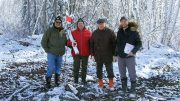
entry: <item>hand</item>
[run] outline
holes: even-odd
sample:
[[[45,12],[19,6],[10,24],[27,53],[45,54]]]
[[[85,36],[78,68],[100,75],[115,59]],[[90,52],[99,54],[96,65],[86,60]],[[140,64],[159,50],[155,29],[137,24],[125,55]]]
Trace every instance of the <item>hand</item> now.
[[[93,57],[91,54],[90,59],[93,61],[95,61],[94,55]]]
[[[135,55],[131,52],[127,55],[129,56],[133,56]]]
[[[72,41],[72,46],[75,47],[77,47],[77,42],[75,40],[73,43]]]
[[[117,62],[118,58],[117,60],[117,56],[113,56],[113,62]]]

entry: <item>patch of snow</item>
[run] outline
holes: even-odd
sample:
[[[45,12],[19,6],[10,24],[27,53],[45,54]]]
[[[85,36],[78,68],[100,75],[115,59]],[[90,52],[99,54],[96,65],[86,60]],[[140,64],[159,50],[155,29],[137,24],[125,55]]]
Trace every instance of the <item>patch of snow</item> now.
[[[65,90],[63,86],[59,87],[55,87],[52,91],[48,91],[47,94],[52,95],[62,95],[63,94]]]
[[[87,75],[86,77],[86,81],[94,81],[96,80],[92,77],[94,76]]]
[[[69,87],[75,95],[76,93],[77,95],[78,91],[75,87],[72,86],[74,85],[68,84]]]

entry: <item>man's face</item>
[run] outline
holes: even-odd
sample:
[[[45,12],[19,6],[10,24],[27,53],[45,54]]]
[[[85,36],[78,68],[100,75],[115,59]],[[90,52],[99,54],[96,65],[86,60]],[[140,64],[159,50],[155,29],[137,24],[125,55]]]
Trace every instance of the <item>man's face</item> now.
[[[128,21],[126,20],[121,20],[120,22],[120,26],[123,28],[127,28],[128,26]]]
[[[102,30],[106,27],[106,23],[99,23],[98,26],[99,29]]]
[[[55,27],[60,28],[62,24],[63,23],[59,20],[56,20],[55,23]]]
[[[78,27],[81,31],[85,26],[83,22],[78,22]]]

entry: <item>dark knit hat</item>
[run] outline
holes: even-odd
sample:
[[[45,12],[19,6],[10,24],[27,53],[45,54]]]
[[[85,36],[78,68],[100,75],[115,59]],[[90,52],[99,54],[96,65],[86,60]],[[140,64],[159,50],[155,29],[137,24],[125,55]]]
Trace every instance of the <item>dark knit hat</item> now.
[[[62,18],[59,16],[58,15],[55,19],[56,20],[54,21],[59,20],[62,22]]]
[[[79,18],[77,22],[77,23],[82,22],[84,23],[84,20],[81,18]]]
[[[124,16],[122,17],[121,17],[120,21],[125,20],[129,20]]]
[[[106,23],[106,19],[99,19],[97,22],[97,24],[104,23]]]

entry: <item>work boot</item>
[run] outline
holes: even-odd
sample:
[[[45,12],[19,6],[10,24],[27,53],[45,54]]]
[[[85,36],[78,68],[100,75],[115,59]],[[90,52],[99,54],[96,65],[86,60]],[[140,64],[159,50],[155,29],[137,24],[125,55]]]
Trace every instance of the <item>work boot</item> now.
[[[103,79],[99,79],[98,81],[100,89],[101,88],[105,87],[104,86]]]
[[[60,74],[55,73],[55,80],[54,78],[55,82],[55,85],[58,86],[59,86],[60,82],[59,84],[60,78]]]

